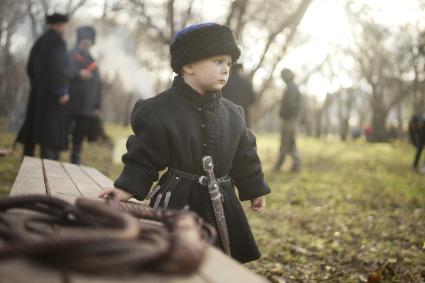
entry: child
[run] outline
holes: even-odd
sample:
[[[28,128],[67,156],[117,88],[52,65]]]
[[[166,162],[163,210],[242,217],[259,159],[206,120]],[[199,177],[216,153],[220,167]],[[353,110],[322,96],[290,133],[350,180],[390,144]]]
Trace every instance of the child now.
[[[146,198],[153,182],[157,180],[159,171],[167,169],[151,192],[152,196],[150,205],[156,207],[180,209],[187,205],[211,224],[216,225],[214,213],[205,178],[199,178],[205,175],[202,165],[202,158],[208,155],[212,157],[214,165],[214,172],[220,186],[230,245],[231,256],[243,263],[260,258],[260,254],[243,210],[233,189],[236,184],[240,201],[250,200],[253,211],[261,211],[265,206],[265,195],[271,192],[264,180],[261,165],[256,149],[255,137],[246,127],[242,108],[221,97],[221,89],[228,80],[230,67],[241,55],[232,32],[227,26],[211,23],[188,26],[178,32],[170,46],[172,70],[177,74],[171,88],[152,98],[137,102],[131,116],[131,123],[134,133],[127,141],[127,153],[123,155],[124,170],[114,184],[115,188],[107,188],[98,195],[104,197],[114,191],[122,201],[134,197],[141,200]],[[223,249],[223,244],[219,241],[219,246]]]

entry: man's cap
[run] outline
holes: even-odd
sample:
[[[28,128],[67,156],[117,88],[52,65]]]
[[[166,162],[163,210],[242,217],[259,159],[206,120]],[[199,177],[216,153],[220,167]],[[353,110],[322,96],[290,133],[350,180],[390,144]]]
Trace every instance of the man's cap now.
[[[96,32],[93,27],[89,26],[82,26],[77,29],[77,42],[81,41],[83,39],[88,39],[95,43],[96,33]]]
[[[67,23],[69,20],[69,18],[67,14],[53,13],[54,14],[46,15],[46,23],[49,24],[63,23]]]

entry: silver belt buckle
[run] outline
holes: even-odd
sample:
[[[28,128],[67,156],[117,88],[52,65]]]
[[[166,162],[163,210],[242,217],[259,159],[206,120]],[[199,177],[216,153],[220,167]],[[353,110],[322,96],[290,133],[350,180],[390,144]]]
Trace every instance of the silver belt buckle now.
[[[198,179],[198,183],[205,186],[208,186],[208,178],[205,176],[200,176]]]

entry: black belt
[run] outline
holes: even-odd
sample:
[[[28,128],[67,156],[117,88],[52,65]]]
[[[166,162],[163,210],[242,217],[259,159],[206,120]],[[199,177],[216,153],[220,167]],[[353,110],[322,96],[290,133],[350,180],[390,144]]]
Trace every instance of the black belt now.
[[[173,168],[169,168],[168,170],[170,174],[170,176],[175,176],[184,179],[193,181],[204,186],[208,186],[208,177],[206,176],[198,175],[179,170]],[[227,184],[232,184],[232,179],[228,174],[224,176],[216,179],[219,184],[224,184],[229,183]]]

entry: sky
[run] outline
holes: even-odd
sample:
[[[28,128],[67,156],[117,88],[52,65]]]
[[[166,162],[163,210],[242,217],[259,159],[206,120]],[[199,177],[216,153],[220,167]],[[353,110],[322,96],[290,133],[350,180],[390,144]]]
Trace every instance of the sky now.
[[[281,64],[298,71],[305,64],[311,62],[320,63],[325,57],[329,48],[337,48],[340,46],[346,46],[351,41],[348,21],[345,15],[344,9],[342,5],[343,0],[315,0],[308,9],[300,25],[299,30],[310,37],[310,41],[305,45],[290,53]],[[401,25],[420,19],[420,11],[417,0],[356,0],[359,2],[365,2],[376,10],[374,14],[375,20],[391,28],[396,28]],[[312,95],[318,96],[319,100],[323,100],[330,89],[340,87],[338,86],[349,87],[353,82],[349,75],[342,73],[339,77],[338,85],[333,85],[319,74],[313,76],[306,87],[307,91]],[[348,59],[341,63],[349,67],[354,65]]]
[[[350,29],[348,21],[346,17],[343,4],[346,0],[314,0],[308,9],[299,27],[299,32],[309,39],[308,43],[304,44],[296,49],[292,49],[278,66],[275,76],[278,77],[278,71],[284,67],[291,68],[296,72],[300,73],[306,65],[313,65],[322,62],[328,53],[330,48],[340,48],[349,44],[351,40]],[[373,8],[375,20],[391,28],[396,28],[409,22],[420,21],[421,13],[417,0],[356,0],[357,3],[366,3]],[[317,96],[320,101],[324,99],[328,91],[341,87],[348,87],[352,85],[353,81],[349,74],[341,73],[336,83],[331,83],[325,78],[319,74],[313,75],[304,89],[310,94]],[[202,8],[206,16],[206,20],[213,21],[219,19],[221,15],[226,12],[226,5],[229,1],[222,0],[208,1],[203,1]],[[354,68],[354,62],[349,59],[339,58],[345,68]],[[251,62],[247,58],[245,66],[254,65],[256,58]],[[260,54],[262,50],[249,52],[255,54]],[[283,87],[283,83],[279,80],[276,80],[277,84]],[[250,44],[249,47],[255,49],[254,44]],[[258,86],[258,80],[253,83]]]

